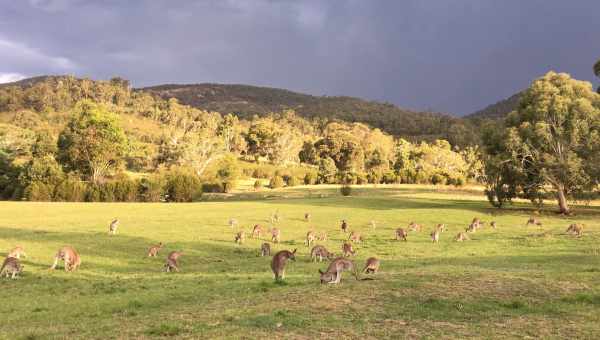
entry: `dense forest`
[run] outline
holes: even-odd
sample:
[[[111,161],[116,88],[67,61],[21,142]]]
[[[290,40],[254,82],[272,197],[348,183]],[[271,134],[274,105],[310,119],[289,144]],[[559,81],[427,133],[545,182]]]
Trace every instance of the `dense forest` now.
[[[256,179],[255,188],[322,183],[427,183],[459,185],[479,179],[483,167],[477,147],[459,147],[444,140],[414,143],[388,134],[366,124],[319,117],[305,118],[290,109],[244,118],[228,113],[204,110],[181,104],[176,98],[165,99],[149,91],[132,90],[128,81],[120,78],[101,81],[60,76],[38,78],[0,87],[0,191],[6,199],[97,201],[163,200],[176,201],[190,201],[196,199],[204,192],[228,192],[243,177]]]

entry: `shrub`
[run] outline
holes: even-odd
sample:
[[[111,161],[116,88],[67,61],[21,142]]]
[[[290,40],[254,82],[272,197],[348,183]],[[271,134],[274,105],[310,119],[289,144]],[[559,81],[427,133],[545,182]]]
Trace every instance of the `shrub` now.
[[[217,178],[221,181],[223,190],[225,192],[230,192],[234,188],[237,181],[240,175],[240,168],[237,159],[232,155],[228,155],[220,161],[218,170],[217,171]]]
[[[53,188],[51,185],[41,182],[37,181],[33,181],[26,187],[23,193],[23,197],[27,200],[32,201],[51,201],[53,194]]]
[[[254,183],[254,185],[253,186],[256,191],[260,190],[262,188],[262,184],[260,179],[259,181],[258,178]]]
[[[340,191],[341,195],[344,196],[350,196],[352,192],[352,187],[349,185],[344,184],[344,185],[341,186]]]
[[[382,181],[386,184],[392,184],[397,183],[398,179],[398,178],[394,172],[393,171],[389,171],[385,173],[384,173]]]
[[[116,199],[114,191],[114,185],[112,182],[108,182],[100,185],[99,186],[100,197],[100,201],[105,202],[112,202],[116,201]]]
[[[141,200],[145,202],[158,202],[164,199],[166,182],[165,178],[159,174],[156,174],[150,177],[142,179],[139,184],[139,192]]]
[[[178,170],[172,171],[167,175],[166,192],[167,193],[166,200],[173,202],[191,202],[202,193],[200,180],[192,171]]]
[[[235,182],[224,182],[222,186],[223,190],[224,193],[228,193],[232,191],[235,186]]]
[[[275,175],[270,179],[270,183],[269,185],[271,189],[273,189],[280,188],[284,186],[284,181],[282,177],[277,175]]]
[[[445,177],[441,174],[433,174],[431,178],[431,184],[438,185],[442,185],[446,184],[446,177]]]
[[[123,202],[132,202],[137,201],[138,194],[139,190],[139,186],[138,181],[130,178],[124,174],[120,174],[112,183],[112,188],[115,200]]]
[[[221,184],[217,183],[203,183],[201,187],[202,191],[202,192],[211,193],[219,193],[223,192],[223,188]]]
[[[77,202],[82,202],[85,198],[87,187],[86,189],[86,184],[74,176],[70,176],[64,180],[56,186],[54,194],[54,200],[56,201]]]
[[[87,186],[87,189],[85,193],[84,200],[87,202],[100,202],[101,200],[100,186],[96,184],[91,184]]]
[[[287,186],[289,186],[291,187],[300,185],[300,181],[297,177],[293,176],[292,176],[288,178],[287,182]]]
[[[307,172],[304,177],[304,184],[309,185],[313,185],[317,183],[317,174],[316,174],[312,172]]]

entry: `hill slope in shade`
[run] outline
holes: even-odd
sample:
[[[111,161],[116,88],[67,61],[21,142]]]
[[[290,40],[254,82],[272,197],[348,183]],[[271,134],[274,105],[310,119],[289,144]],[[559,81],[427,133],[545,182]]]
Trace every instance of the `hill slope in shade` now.
[[[501,119],[507,116],[511,112],[517,109],[520,100],[523,92],[518,92],[510,97],[488,106],[483,109],[470,114],[464,117],[470,119]]]

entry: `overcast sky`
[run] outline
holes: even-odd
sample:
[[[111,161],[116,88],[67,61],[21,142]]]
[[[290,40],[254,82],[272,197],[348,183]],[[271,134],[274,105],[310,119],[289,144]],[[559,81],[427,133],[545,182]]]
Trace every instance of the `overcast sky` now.
[[[0,0],[0,82],[44,74],[71,74],[103,80],[118,75],[131,80],[135,87],[167,83],[236,83],[278,87],[319,95],[345,95],[390,102],[406,108],[462,114],[469,113],[508,96],[528,86],[531,80],[550,70],[569,72],[576,78],[593,81],[592,65],[600,56],[600,0],[330,0],[218,0],[210,1],[156,0],[152,1],[118,0]]]

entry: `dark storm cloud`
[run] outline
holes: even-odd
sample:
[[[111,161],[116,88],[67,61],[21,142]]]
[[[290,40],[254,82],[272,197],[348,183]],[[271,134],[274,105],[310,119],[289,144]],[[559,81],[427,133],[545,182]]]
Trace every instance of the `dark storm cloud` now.
[[[578,79],[592,80],[591,66],[600,56],[600,1],[524,0],[305,1],[263,0],[169,1],[0,0],[0,81],[25,76],[68,73],[95,78],[106,78],[117,75],[131,79],[136,87],[164,83],[203,82],[242,83],[280,87],[316,94],[349,95],[392,102],[405,107],[457,113],[468,113],[525,88],[531,80],[551,69],[570,73]]]

